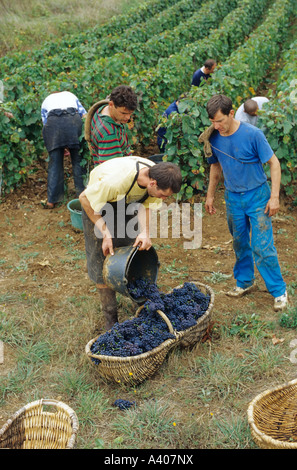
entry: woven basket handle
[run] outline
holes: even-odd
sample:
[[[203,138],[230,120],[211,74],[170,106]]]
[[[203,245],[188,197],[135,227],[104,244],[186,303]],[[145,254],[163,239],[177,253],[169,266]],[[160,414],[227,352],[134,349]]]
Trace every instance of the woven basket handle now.
[[[88,142],[90,141],[91,133],[91,122],[95,113],[100,106],[107,105],[109,102],[109,100],[101,100],[92,105],[91,107],[88,111],[87,115],[85,119],[84,130],[84,136],[86,141]]]
[[[165,314],[165,313],[160,310],[157,310],[157,312],[162,318],[165,322],[168,327],[169,331],[171,334],[175,334],[174,331],[174,329],[169,319]],[[140,312],[144,307],[144,305],[142,305],[136,312],[136,317],[138,316]]]

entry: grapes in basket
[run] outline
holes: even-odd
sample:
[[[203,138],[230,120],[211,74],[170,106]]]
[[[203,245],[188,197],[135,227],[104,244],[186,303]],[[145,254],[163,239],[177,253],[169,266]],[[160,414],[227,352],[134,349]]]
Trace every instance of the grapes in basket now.
[[[145,312],[154,312],[160,310],[165,313],[176,331],[182,331],[196,324],[196,321],[205,313],[208,308],[210,296],[202,293],[194,283],[189,282],[185,282],[182,287],[176,288],[167,294],[160,292],[156,285],[151,283],[144,279],[139,279],[127,286],[130,293],[135,299],[144,297],[148,298],[144,305]]]
[[[203,294],[195,284],[187,282],[181,287],[173,289],[173,291],[167,294],[160,292],[156,284],[154,284],[144,279],[139,279],[128,285],[129,291],[134,298],[141,297],[146,297],[147,299],[137,317],[125,321],[121,323],[116,323],[109,331],[98,337],[91,347],[91,353],[95,355],[102,355],[122,357],[136,356],[142,354],[155,348],[167,340],[176,337],[169,332],[167,324],[157,311],[160,310],[168,317],[173,327],[177,331],[183,331],[195,325],[197,320],[205,313],[208,307],[210,299],[209,295]],[[96,358],[91,358],[95,363],[99,362]]]

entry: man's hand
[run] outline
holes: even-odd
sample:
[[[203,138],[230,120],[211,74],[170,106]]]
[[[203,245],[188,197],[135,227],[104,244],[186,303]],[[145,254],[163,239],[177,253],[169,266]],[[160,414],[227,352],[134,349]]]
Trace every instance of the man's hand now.
[[[103,237],[102,246],[102,251],[104,256],[106,256],[109,254],[114,255],[114,251],[113,247],[112,238],[107,236],[105,236]]]
[[[274,215],[278,212],[279,208],[279,194],[281,178],[281,169],[279,161],[275,154],[274,154],[268,162],[270,166],[271,186],[271,193],[270,198],[266,206],[265,211],[270,216]]]
[[[267,204],[264,212],[267,213],[268,213],[269,217],[270,217],[276,214],[279,210],[279,198],[277,197],[271,197],[268,202]]]
[[[214,202],[215,189],[220,180],[222,174],[222,170],[221,166],[219,162],[211,164],[210,168],[209,183],[206,197],[205,208],[208,213],[212,215],[216,213],[216,210],[213,204]]]
[[[133,245],[133,247],[139,246],[139,250],[148,250],[151,248],[152,244],[150,237],[148,236],[146,232],[141,232],[137,237]]]
[[[205,203],[205,208],[208,213],[211,214],[211,215],[216,213],[216,210],[214,206],[213,207],[214,197],[207,197]]]

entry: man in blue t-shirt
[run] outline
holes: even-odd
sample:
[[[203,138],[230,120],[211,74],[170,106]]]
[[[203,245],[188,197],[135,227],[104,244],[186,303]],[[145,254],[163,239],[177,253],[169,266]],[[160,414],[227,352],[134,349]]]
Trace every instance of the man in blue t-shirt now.
[[[280,163],[261,130],[252,125],[235,120],[231,99],[223,95],[215,95],[207,102],[207,112],[214,129],[209,139],[212,153],[208,160],[211,166],[205,207],[209,214],[215,214],[214,199],[215,190],[223,172],[225,188],[225,197],[228,226],[233,238],[233,246],[236,257],[234,268],[234,276],[236,280],[236,287],[227,294],[234,297],[239,297],[253,290],[254,286],[254,260],[270,294],[274,297],[274,307],[276,311],[284,309],[287,305],[287,296],[286,285],[282,277],[275,246],[274,247],[271,217],[279,211],[279,194],[281,175]],[[268,185],[266,175],[263,168],[264,163],[269,163],[271,178],[271,191]]]
[[[202,67],[194,72],[191,85],[199,87],[201,83],[201,82],[205,81],[209,79],[211,74],[213,73],[217,65],[215,60],[211,59],[207,59]]]

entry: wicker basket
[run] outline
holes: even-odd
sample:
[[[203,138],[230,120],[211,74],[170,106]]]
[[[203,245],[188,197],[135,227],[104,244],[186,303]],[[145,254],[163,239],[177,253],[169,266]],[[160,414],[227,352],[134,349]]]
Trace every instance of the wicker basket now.
[[[97,102],[93,105],[91,107],[88,111],[87,115],[85,119],[84,128],[84,137],[88,144],[89,150],[91,150],[90,142],[91,138],[91,122],[95,113],[99,107],[109,104],[109,100],[102,100]]]
[[[55,400],[42,399],[29,403],[15,413],[0,430],[0,448],[13,449],[72,449],[74,446],[79,425],[76,414],[70,407],[63,403]],[[48,407],[46,412],[44,407]]]
[[[206,331],[210,324],[211,320],[211,313],[213,308],[214,302],[214,294],[213,290],[209,286],[196,281],[188,281],[191,283],[196,285],[203,294],[211,296],[208,307],[204,314],[197,320],[196,324],[189,328],[185,330],[177,332],[177,341],[179,346],[185,347],[189,347],[194,346],[197,342],[201,341]],[[184,287],[182,285],[175,287],[178,288]]]
[[[255,397],[249,405],[247,413],[252,436],[255,442],[260,448],[267,449],[297,449],[297,378],[283,385],[267,390]]]
[[[99,337],[98,335],[97,337],[89,341],[85,349],[87,356],[94,363],[91,358],[101,361],[96,366],[97,371],[103,378],[117,383],[132,384],[139,384],[153,375],[163,363],[167,354],[176,343],[176,338],[169,338],[157,347],[140,355],[125,357],[101,355],[96,355],[91,352],[91,347],[93,344]],[[159,311],[158,312],[168,326],[169,332],[175,336],[174,330],[167,316],[163,312]],[[142,307],[137,310],[136,314],[137,316]]]

